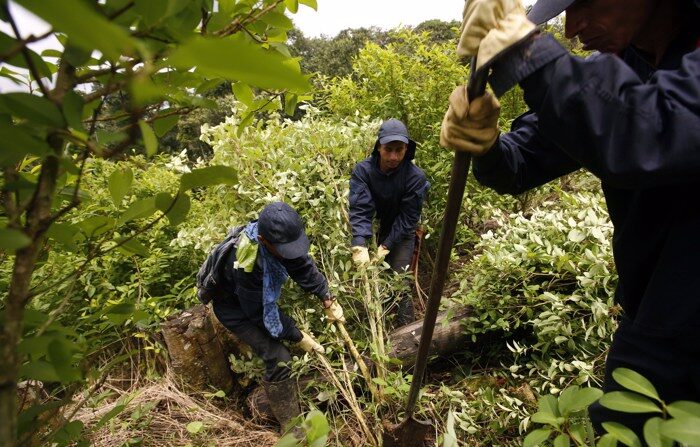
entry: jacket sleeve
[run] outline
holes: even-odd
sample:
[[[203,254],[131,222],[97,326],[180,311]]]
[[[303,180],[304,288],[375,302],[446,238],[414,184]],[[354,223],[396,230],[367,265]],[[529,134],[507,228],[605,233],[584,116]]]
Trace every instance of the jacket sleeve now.
[[[352,234],[351,246],[364,246],[367,240],[372,238],[372,220],[375,214],[375,205],[361,167],[358,163],[354,169],[351,176],[349,184],[349,216]]]
[[[283,265],[290,276],[304,291],[315,295],[322,300],[329,294],[329,289],[327,279],[318,269],[312,258],[308,255],[295,259],[282,261]]]
[[[581,167],[566,154],[541,136],[538,129],[538,118],[536,114],[529,112],[515,119],[510,132],[500,136],[494,146],[484,156],[473,158],[473,171],[476,179],[482,184],[492,188],[502,194],[511,194],[515,195],[546,183],[556,178],[574,171]]]
[[[673,70],[659,70],[645,83],[617,56],[606,54],[595,55],[585,59],[570,55],[550,36],[539,36],[520,52],[520,56],[511,60],[511,65],[504,70],[519,81],[524,90],[526,103],[538,115],[540,133],[581,165],[612,186],[633,189],[696,182],[700,166],[700,48],[683,56],[680,68]]]
[[[409,178],[404,194],[401,199],[401,211],[394,221],[391,229],[385,240],[380,243],[385,246],[390,250],[398,242],[414,234],[421,215],[423,201],[428,191],[430,185],[422,171],[420,171]]]

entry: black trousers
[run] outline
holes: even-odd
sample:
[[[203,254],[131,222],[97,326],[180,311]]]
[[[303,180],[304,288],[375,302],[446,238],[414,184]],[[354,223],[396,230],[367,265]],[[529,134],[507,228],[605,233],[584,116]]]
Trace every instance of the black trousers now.
[[[401,241],[395,244],[385,259],[386,261],[394,271],[404,273],[410,266],[414,249],[415,239],[412,235],[410,238]],[[401,293],[395,312],[396,317],[394,323],[397,328],[413,322],[415,318],[413,305],[410,292],[406,291]],[[410,288],[410,284],[404,284],[405,288]]]
[[[629,368],[649,379],[658,392],[661,399],[668,403],[680,400],[700,401],[700,327],[689,328],[677,337],[661,337],[651,336],[632,325],[629,321],[623,320],[615,333],[606,362],[603,391],[625,391],[612,377],[612,372],[619,367]],[[659,415],[650,413],[637,414],[617,412],[595,403],[589,409],[589,414],[597,433],[606,433],[601,424],[605,422],[618,422],[633,430],[643,442],[643,424],[651,417]]]
[[[272,337],[266,329],[258,326],[246,318],[236,299],[228,297],[223,297],[212,300],[213,310],[216,316],[225,327],[250,346],[254,353],[264,361],[266,368],[264,379],[269,382],[277,382],[285,380],[290,377],[291,371],[289,364],[291,357],[289,350],[281,341]]]

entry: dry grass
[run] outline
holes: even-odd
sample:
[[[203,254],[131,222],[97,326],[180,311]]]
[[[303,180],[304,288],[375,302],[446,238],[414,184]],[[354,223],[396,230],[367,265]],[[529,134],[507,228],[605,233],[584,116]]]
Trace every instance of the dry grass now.
[[[125,391],[112,388],[117,396],[109,402],[96,408],[82,408],[75,417],[82,421],[88,429],[96,426],[102,417],[107,414],[118,405],[127,402],[126,408],[104,425],[94,432],[91,438],[92,445],[96,447],[110,447],[128,445],[135,440],[141,439],[136,445],[145,446],[223,446],[254,447],[273,446],[278,440],[277,433],[267,428],[247,421],[244,416],[234,410],[218,406],[209,400],[196,398],[182,392],[170,378],[166,377],[156,382],[150,383],[143,386]],[[189,422],[203,422],[203,428],[196,434],[189,433],[186,428]]]

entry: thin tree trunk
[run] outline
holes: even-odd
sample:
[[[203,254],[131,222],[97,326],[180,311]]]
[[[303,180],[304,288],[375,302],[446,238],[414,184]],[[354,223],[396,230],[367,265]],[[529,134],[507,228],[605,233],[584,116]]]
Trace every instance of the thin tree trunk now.
[[[29,302],[29,291],[38,253],[43,244],[45,231],[50,218],[52,201],[54,197],[59,164],[56,156],[51,155],[44,160],[38,182],[37,188],[27,211],[27,221],[23,232],[32,240],[30,245],[16,252],[11,281],[5,305],[5,312],[0,339],[0,422],[0,445],[7,447],[15,447],[17,439],[17,385],[19,369],[22,361],[17,349],[23,330],[23,320],[26,307]]]

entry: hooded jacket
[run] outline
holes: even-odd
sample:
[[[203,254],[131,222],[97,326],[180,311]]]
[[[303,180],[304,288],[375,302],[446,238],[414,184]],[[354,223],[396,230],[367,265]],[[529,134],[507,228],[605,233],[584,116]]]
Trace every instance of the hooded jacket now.
[[[513,122],[511,132],[501,136],[494,147],[484,156],[474,160],[474,174],[479,181],[503,193],[517,194],[580,168],[586,168],[600,179],[614,229],[613,250],[619,277],[615,298],[624,310],[624,316],[637,328],[651,335],[672,336],[699,325],[700,305],[700,152],[700,27],[681,34],[669,45],[658,68],[654,68],[640,51],[630,47],[619,55],[599,54],[584,59],[570,55],[550,36],[540,36],[494,68],[495,77],[491,81],[495,91],[504,91],[511,81],[520,82],[530,111]]]
[[[352,246],[362,246],[373,236],[372,223],[375,214],[379,221],[378,243],[391,250],[395,243],[413,237],[419,221],[423,202],[429,188],[429,184],[423,171],[412,162],[415,156],[416,142],[409,139],[408,147],[405,157],[398,167],[389,173],[383,173],[379,166],[379,139],[376,140],[371,156],[358,163],[353,170],[350,180],[349,210],[352,233]]]

